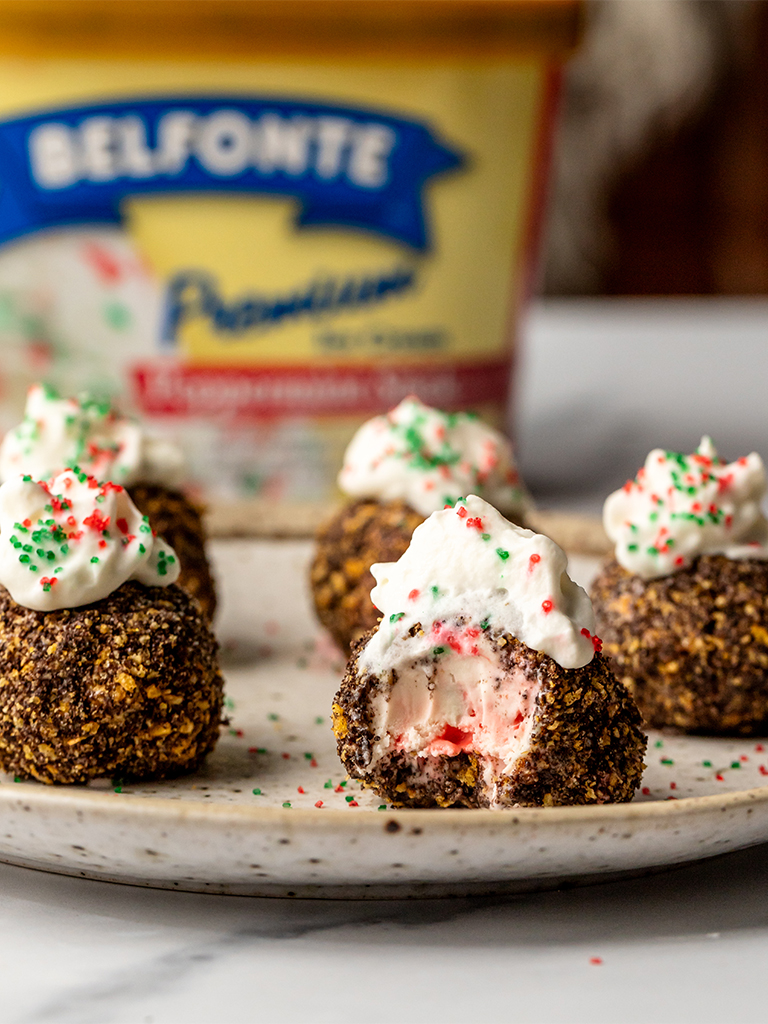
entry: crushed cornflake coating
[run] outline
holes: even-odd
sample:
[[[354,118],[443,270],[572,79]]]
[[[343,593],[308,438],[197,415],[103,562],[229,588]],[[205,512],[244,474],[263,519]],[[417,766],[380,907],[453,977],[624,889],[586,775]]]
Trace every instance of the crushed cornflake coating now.
[[[768,524],[759,506],[766,492],[766,474],[762,459],[755,452],[728,464],[720,459],[709,437],[704,436],[695,454],[688,455],[659,449],[652,450],[636,477],[609,496],[605,503],[603,517],[606,532],[616,546],[616,561],[629,572],[645,579],[661,577],[688,567],[700,555],[722,554],[731,559],[768,559]]]
[[[77,468],[67,470],[47,482],[35,482],[30,475],[18,476],[0,486],[0,582],[19,605],[39,611],[78,607],[102,599],[131,579],[148,586],[168,586],[179,577],[179,562],[172,548],[153,534],[148,518],[140,514],[121,484],[101,483]]]
[[[170,487],[179,486],[183,477],[183,457],[175,446],[164,440],[148,436],[141,425],[116,413],[109,403],[85,396],[77,398],[62,398],[51,388],[37,384],[29,389],[23,422],[6,434],[0,447],[0,478],[7,480],[23,472],[37,479],[47,479],[66,468],[76,465],[99,480],[111,480],[126,486],[138,481],[162,483]]]
[[[347,449],[339,479],[339,487],[351,497],[374,498],[384,501],[403,500],[422,515],[427,516],[469,493],[478,494],[506,514],[521,519],[532,502],[520,481],[509,439],[468,412],[448,413],[429,407],[411,395],[387,414],[375,417],[360,428]]]

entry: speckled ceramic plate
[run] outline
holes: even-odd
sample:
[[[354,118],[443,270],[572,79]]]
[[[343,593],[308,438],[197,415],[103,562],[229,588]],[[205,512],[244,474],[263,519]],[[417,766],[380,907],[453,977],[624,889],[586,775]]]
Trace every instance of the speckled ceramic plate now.
[[[314,625],[304,588],[309,542],[217,541],[212,548],[223,600],[219,631],[223,644],[230,722],[215,753],[198,775],[167,783],[127,787],[105,779],[86,788],[51,788],[4,778],[0,787],[0,860],[58,872],[159,887],[268,895],[367,896],[456,894],[520,890],[686,862],[768,840],[768,742],[651,736],[643,788],[633,804],[492,812],[459,810],[395,811],[344,778],[329,725],[329,707],[342,667],[339,656]],[[584,585],[596,568],[593,560],[573,558],[571,572]]]

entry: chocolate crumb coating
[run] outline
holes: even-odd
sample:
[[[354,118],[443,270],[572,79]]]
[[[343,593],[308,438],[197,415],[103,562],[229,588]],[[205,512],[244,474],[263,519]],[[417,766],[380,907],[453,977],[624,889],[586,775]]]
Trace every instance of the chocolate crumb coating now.
[[[359,499],[345,505],[319,528],[316,537],[316,550],[310,571],[311,592],[318,618],[342,650],[349,656],[352,643],[377,624],[381,614],[371,601],[370,594],[375,582],[369,567],[375,563],[397,561],[409,546],[413,532],[426,518],[402,500],[380,501],[374,499]],[[524,525],[518,518],[507,517],[515,524]]]
[[[141,513],[147,516],[155,533],[173,547],[179,559],[181,569],[178,584],[197,599],[208,622],[213,620],[217,602],[214,583],[205,550],[206,536],[202,518],[202,510],[180,492],[154,484],[139,483],[128,488],[129,495]]]
[[[401,500],[382,502],[372,499],[360,499],[345,505],[318,530],[315,556],[310,571],[311,589],[318,618],[339,646],[348,654],[353,641],[377,624],[380,614],[370,600],[370,593],[375,583],[369,567],[376,562],[398,560],[408,547],[415,529],[425,518]]]
[[[508,775],[493,775],[493,766],[484,755],[470,751],[419,758],[402,750],[385,754],[373,764],[374,730],[372,700],[391,691],[392,679],[359,672],[358,658],[373,631],[356,643],[333,707],[333,719],[339,755],[348,773],[397,807],[464,806],[474,808],[527,806],[547,806],[630,801],[641,780],[646,742],[636,704],[599,653],[582,669],[564,669],[547,655],[533,650],[507,633],[489,634],[503,668],[510,674],[523,670],[527,678],[541,684],[533,712],[534,720],[529,744]]]
[[[5,589],[0,586],[0,769],[47,783],[84,783],[92,778],[106,776],[129,780],[159,779],[196,769],[217,740],[221,715],[223,684],[217,661],[217,644],[195,601],[179,586],[149,587],[129,581],[103,600],[82,607],[49,612],[34,611],[16,604]]]
[[[613,559],[602,570],[591,588],[598,632],[619,676],[633,693],[649,726],[672,727],[687,731],[737,735],[764,735],[768,727],[768,562],[757,560],[731,560],[719,554],[698,557],[689,568],[649,581],[626,571]]]

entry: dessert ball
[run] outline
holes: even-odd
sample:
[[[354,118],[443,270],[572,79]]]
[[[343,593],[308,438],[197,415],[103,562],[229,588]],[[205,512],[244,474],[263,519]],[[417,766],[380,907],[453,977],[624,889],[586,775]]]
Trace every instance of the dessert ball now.
[[[516,522],[523,523],[530,501],[519,480],[510,441],[470,413],[444,413],[410,396],[385,416],[377,416],[359,428],[346,453],[338,484],[350,499],[318,532],[316,555],[311,568],[311,585],[318,617],[342,649],[348,652],[352,641],[374,625],[379,617],[369,598],[373,580],[369,571],[372,562],[396,560],[407,547],[415,527],[431,514],[469,493],[480,494]]]
[[[765,474],[760,457],[754,454],[729,464],[721,460],[707,437],[692,455],[654,450],[637,477],[607,499],[604,517],[607,532],[616,544],[616,558],[603,567],[592,588],[597,627],[618,675],[633,693],[648,725],[715,734],[763,734],[768,726],[768,527],[759,507],[765,491]]]
[[[659,728],[667,726],[687,731],[719,734],[764,735],[768,727],[768,562],[745,559],[733,560],[721,555],[702,555],[687,569],[648,581],[627,571],[614,560],[606,565],[592,586],[592,598],[605,652],[612,660],[617,674],[634,695],[649,726]]]
[[[0,479],[7,480],[19,474],[27,474],[38,480],[47,480],[64,469],[74,467],[98,480],[109,481],[129,488],[134,501],[149,518],[152,528],[174,548],[181,563],[180,585],[200,601],[204,616],[211,621],[216,603],[214,586],[205,551],[205,533],[200,510],[180,492],[184,469],[183,458],[179,450],[169,442],[152,436],[139,423],[118,414],[108,403],[88,397],[62,398],[50,388],[35,384],[29,391],[23,422],[6,434],[0,447]]]
[[[134,779],[160,778],[195,768],[216,742],[224,687],[217,663],[217,644],[194,599],[174,583],[179,574],[179,559],[165,541],[154,536],[147,517],[141,515],[122,486],[99,481],[69,469],[41,485],[28,476],[13,477],[0,487],[0,769],[47,782],[82,782],[103,774]]]
[[[127,780],[160,779],[196,769],[218,739],[224,685],[218,666],[216,641],[192,598],[178,586],[152,587],[129,581],[103,599],[86,606],[47,612],[36,611],[17,604],[4,588],[0,590],[0,767],[6,772],[47,783],[81,783],[102,776]]]
[[[552,540],[509,524],[487,503],[472,495],[451,509],[434,514],[415,530],[410,547],[396,564],[375,564],[373,600],[383,612],[381,624],[356,643],[332,710],[338,753],[348,773],[397,806],[457,806],[493,808],[630,801],[641,779],[646,742],[635,702],[601,655],[588,596],[567,577],[565,555]]]
[[[310,572],[313,597],[318,618],[342,650],[349,652],[351,643],[376,624],[381,615],[370,600],[370,593],[375,582],[369,568],[375,562],[397,560],[408,547],[414,528],[425,520],[403,501],[380,502],[373,499],[360,499],[345,506],[318,530],[316,549]]]

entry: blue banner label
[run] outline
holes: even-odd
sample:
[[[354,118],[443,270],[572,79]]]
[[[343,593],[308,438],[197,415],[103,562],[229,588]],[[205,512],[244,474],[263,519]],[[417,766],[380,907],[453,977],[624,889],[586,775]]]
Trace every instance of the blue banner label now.
[[[85,223],[120,223],[120,202],[128,196],[186,192],[244,192],[296,197],[300,201],[299,226],[339,225],[368,230],[424,251],[430,244],[424,207],[423,188],[431,177],[462,165],[464,157],[438,140],[427,125],[373,111],[290,101],[236,97],[128,101],[53,111],[0,123],[0,243],[44,228]]]

